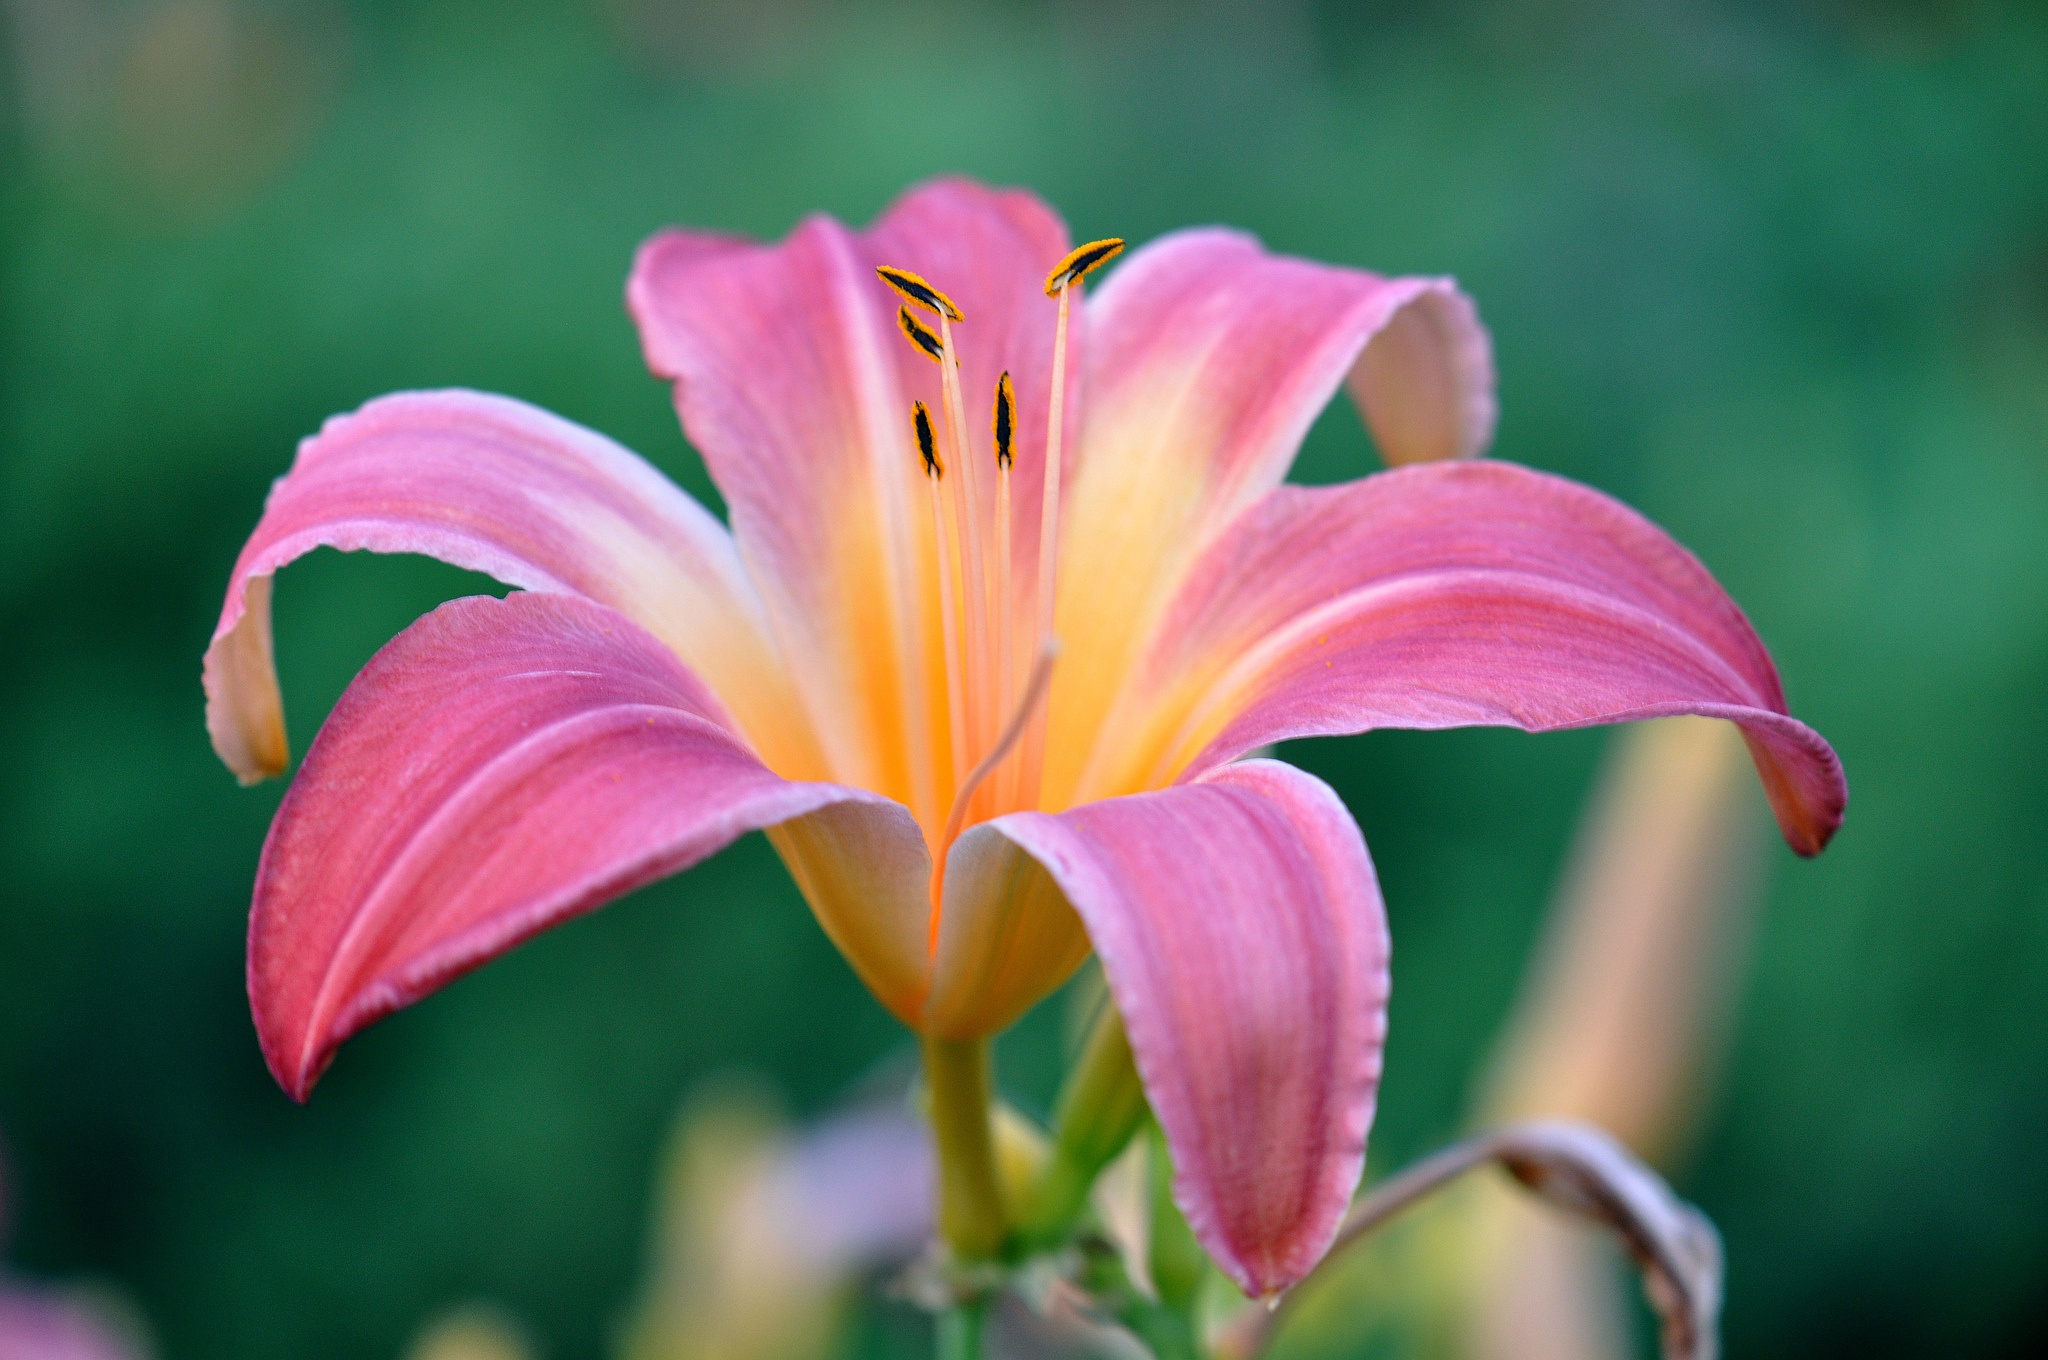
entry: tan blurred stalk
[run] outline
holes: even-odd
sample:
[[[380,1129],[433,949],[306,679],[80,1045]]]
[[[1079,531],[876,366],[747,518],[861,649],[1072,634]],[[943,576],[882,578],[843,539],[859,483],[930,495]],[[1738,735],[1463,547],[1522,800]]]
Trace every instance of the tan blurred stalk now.
[[[467,1305],[447,1312],[423,1329],[406,1351],[404,1360],[531,1360],[535,1354],[517,1325],[497,1310],[485,1305]]]
[[[1718,1054],[1735,969],[1748,937],[1761,823],[1750,799],[1746,750],[1732,725],[1703,719],[1679,718],[1638,725],[1619,734],[1585,818],[1539,951],[1476,1106],[1482,1128],[1533,1117],[1586,1121],[1607,1129],[1652,1165],[1664,1167],[1684,1151]],[[1630,1352],[1613,1249],[1594,1228],[1556,1216],[1507,1185],[1488,1180],[1474,1187],[1469,1210],[1474,1247],[1469,1352],[1476,1360],[1618,1360]]]
[[[1733,977],[1748,933],[1761,828],[1740,736],[1726,723],[1681,717],[1618,730],[1587,808],[1517,1003],[1476,1086],[1471,1125],[1482,1130],[1525,1119],[1567,1119],[1599,1125],[1655,1166],[1681,1153],[1711,1078]],[[1366,1336],[1385,1338],[1405,1353],[1440,1360],[1620,1360],[1629,1354],[1623,1278],[1614,1248],[1596,1227],[1555,1213],[1497,1174],[1464,1177],[1395,1219],[1305,1287],[1270,1354],[1278,1358],[1352,1352]]]

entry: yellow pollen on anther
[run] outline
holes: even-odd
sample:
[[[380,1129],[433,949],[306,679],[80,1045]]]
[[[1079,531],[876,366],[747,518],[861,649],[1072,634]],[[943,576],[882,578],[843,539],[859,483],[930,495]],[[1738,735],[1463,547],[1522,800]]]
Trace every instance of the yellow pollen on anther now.
[[[883,281],[908,300],[951,321],[958,322],[964,319],[959,310],[949,298],[920,276],[912,272],[889,266],[879,266],[876,272]]]
[[[1015,399],[1011,375],[1005,370],[998,381],[992,416],[994,444],[999,468],[1007,471],[1013,464],[1012,450],[1015,425]]]
[[[943,350],[940,338],[917,319],[907,306],[899,307],[899,326],[914,345],[935,362],[942,362]]]
[[[922,401],[913,402],[913,422],[918,446],[926,473],[933,478],[943,478],[944,468],[937,453],[934,430],[928,409]]]
[[[1056,296],[1062,286],[1079,282],[1085,275],[1109,261],[1122,252],[1126,242],[1121,238],[1107,238],[1084,244],[1074,249],[1059,262],[1047,277],[1044,290],[1046,297]]]

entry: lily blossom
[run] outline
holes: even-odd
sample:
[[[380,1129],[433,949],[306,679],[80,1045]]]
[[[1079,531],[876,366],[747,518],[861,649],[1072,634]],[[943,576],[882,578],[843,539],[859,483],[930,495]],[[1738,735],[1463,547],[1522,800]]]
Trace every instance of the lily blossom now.
[[[493,575],[524,593],[452,601],[414,624],[369,662],[328,718],[277,813],[257,874],[247,966],[255,1020],[272,1073],[302,1100],[345,1037],[544,929],[764,830],[835,944],[882,1003],[932,1045],[997,1033],[1097,953],[1176,1164],[1176,1198],[1204,1246],[1245,1290],[1267,1295],[1304,1275],[1328,1246],[1359,1176],[1382,1063],[1389,944],[1379,891],[1360,830],[1326,784],[1250,751],[1295,736],[1483,724],[1546,730],[1688,712],[1739,725],[1790,844],[1815,854],[1838,825],[1847,795],[1833,751],[1790,715],[1767,651],[1705,569],[1657,528],[1595,490],[1479,455],[1495,424],[1491,346],[1471,304],[1448,279],[1394,278],[1273,255],[1235,231],[1184,230],[1133,252],[1084,300],[1089,256],[1034,196],[943,180],[911,191],[864,233],[812,217],[778,245],[668,230],[641,247],[626,293],[646,353],[729,507],[730,528],[616,443],[517,401],[462,391],[399,393],[332,420],[303,444],[236,565],[206,667],[209,727],[220,756],[247,781],[288,764],[268,626],[271,575],[315,546],[423,553]],[[1329,488],[1282,484],[1305,431],[1345,386],[1395,469]]]

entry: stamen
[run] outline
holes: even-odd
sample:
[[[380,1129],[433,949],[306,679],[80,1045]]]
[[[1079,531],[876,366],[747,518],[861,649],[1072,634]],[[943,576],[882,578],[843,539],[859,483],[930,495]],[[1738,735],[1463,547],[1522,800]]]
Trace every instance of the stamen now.
[[[927,407],[921,401],[912,403],[914,432],[927,476],[940,594],[941,637],[946,683],[946,703],[951,744],[948,767],[956,771],[967,747],[962,702],[961,662],[954,602],[954,580],[960,567],[957,527],[949,523],[939,486],[945,471],[937,456],[935,436]]]
[[[913,405],[913,421],[918,446],[926,473],[935,480],[944,476],[944,468],[937,454],[935,437],[928,409],[922,401],[915,401]]]
[[[996,529],[994,606],[997,624],[997,661],[1000,704],[1005,712],[1011,707],[1016,679],[1014,668],[1014,630],[1015,602],[1012,595],[1012,447],[1015,429],[1013,384],[1008,370],[999,378],[991,417],[997,464]],[[1016,761],[1005,765],[993,794],[998,807],[1013,806],[1019,773]]]
[[[907,306],[899,307],[899,325],[911,342],[935,362],[942,362],[942,346],[939,337],[919,321]]]
[[[992,417],[993,434],[998,467],[1006,471],[1012,467],[1012,448],[1014,428],[1014,391],[1010,373],[1006,371],[1001,374],[997,388]]]
[[[940,914],[943,898],[943,875],[946,854],[963,827],[970,799],[978,787],[1017,744],[1027,726],[1042,706],[1060,649],[1057,642],[1049,639],[1040,651],[1024,694],[996,743],[970,774],[957,793],[938,844],[931,891],[933,903],[929,932],[929,950],[936,956]]]
[[[1058,298],[1059,306],[1055,335],[1041,505],[1036,637],[1041,647],[1054,636],[1056,601],[1064,409],[1066,345],[1072,295],[1080,278],[1121,251],[1124,242],[1118,237],[1086,244],[1069,253],[1048,276],[1047,293]],[[1034,724],[1023,758],[1016,806],[1032,809],[1040,806],[1047,715]]]
[[[990,682],[989,604],[980,526],[987,513],[988,495],[982,483],[986,473],[975,459],[965,457],[966,427],[959,383],[958,352],[948,317],[940,313],[942,389],[947,443],[955,454],[961,475],[955,479],[952,497],[954,517],[960,528],[963,569],[961,606],[964,625],[964,671],[968,729],[976,749],[985,749],[994,737],[999,712]]]
[[[908,300],[950,321],[963,321],[964,317],[949,298],[916,273],[889,266],[879,266],[876,273],[882,280]]]
[[[1055,297],[1067,285],[1077,283],[1087,274],[1112,259],[1124,249],[1125,243],[1122,238],[1107,238],[1079,246],[1062,259],[1047,277],[1044,290],[1047,297]]]

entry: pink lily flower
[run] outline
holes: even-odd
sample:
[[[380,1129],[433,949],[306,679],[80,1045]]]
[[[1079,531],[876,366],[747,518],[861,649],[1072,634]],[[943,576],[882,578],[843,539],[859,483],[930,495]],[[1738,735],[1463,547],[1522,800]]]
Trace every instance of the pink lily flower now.
[[[1495,423],[1491,347],[1471,304],[1447,279],[1395,278],[1276,256],[1234,231],[1184,230],[1133,253],[1087,301],[1063,224],[1033,196],[945,180],[913,190],[864,233],[813,217],[776,245],[670,230],[641,248],[626,293],[646,354],[729,506],[731,529],[616,443],[512,399],[460,391],[394,394],[332,421],[303,444],[236,565],[204,673],[215,749],[247,781],[288,765],[268,624],[272,573],[316,546],[423,553],[493,575],[526,593],[452,601],[404,631],[366,666],[328,718],[279,810],[257,871],[247,964],[254,1015],[270,1070],[301,1100],[346,1037],[538,932],[764,830],[838,948],[881,1002],[932,1046],[993,1035],[1098,954],[1177,1168],[1177,1199],[1202,1243],[1241,1287],[1265,1295],[1301,1277],[1326,1249],[1359,1176],[1381,1068],[1390,945],[1362,834],[1331,789],[1249,751],[1298,736],[1483,724],[1547,730],[1690,712],[1738,724],[1792,848],[1815,854],[1840,822],[1846,790],[1831,748],[1790,716],[1770,658],[1740,612],[1697,561],[1651,524],[1594,490],[1510,464],[1477,462]],[[1304,432],[1345,385],[1395,469],[1329,488],[1282,484]]]

